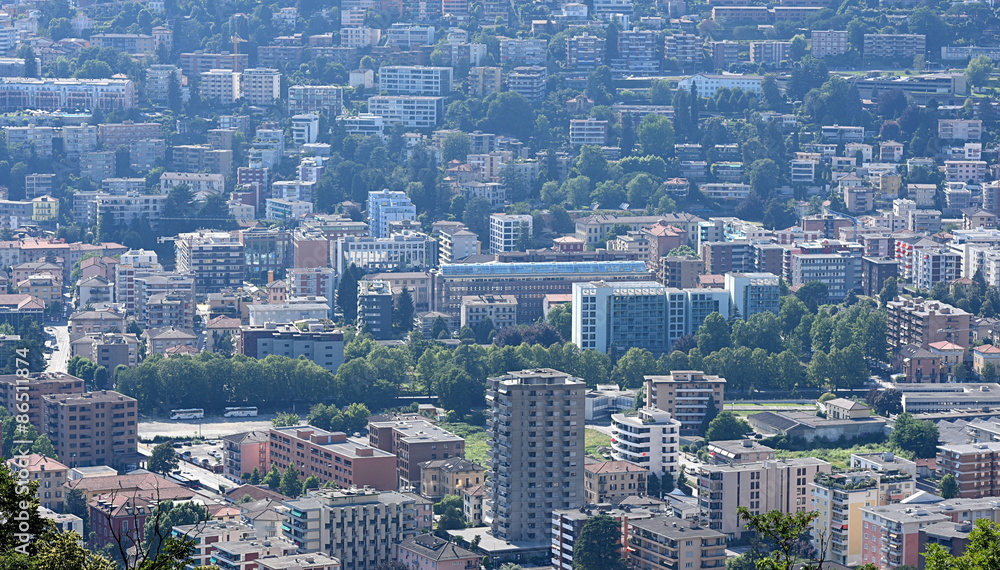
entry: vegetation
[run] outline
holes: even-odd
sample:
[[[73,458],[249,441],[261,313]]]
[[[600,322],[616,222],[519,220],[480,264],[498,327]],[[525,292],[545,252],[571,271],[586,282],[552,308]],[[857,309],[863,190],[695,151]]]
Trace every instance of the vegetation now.
[[[582,528],[573,548],[573,570],[624,570],[626,565],[621,552],[621,524],[615,519],[606,515],[597,515],[589,518]]]

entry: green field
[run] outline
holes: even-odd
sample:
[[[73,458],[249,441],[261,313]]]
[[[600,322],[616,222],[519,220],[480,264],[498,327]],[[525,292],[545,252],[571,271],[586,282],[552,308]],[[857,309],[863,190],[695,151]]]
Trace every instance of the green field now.
[[[610,447],[611,443],[611,439],[610,436],[593,429],[585,429],[585,450],[587,454],[599,459],[610,459],[608,457],[597,454],[597,447]]]
[[[488,446],[487,441],[488,437],[484,427],[477,426],[466,423],[442,423],[438,426],[466,439],[465,454],[465,458],[486,467],[488,457]]]

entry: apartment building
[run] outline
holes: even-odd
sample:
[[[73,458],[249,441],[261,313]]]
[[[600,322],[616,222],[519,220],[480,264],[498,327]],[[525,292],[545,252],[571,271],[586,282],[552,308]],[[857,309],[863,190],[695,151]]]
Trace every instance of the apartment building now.
[[[85,390],[84,380],[67,374],[55,372],[37,372],[25,377],[21,377],[14,374],[6,375],[0,375],[0,405],[4,408],[13,416],[23,413],[16,407],[19,402],[24,403],[23,399],[18,399],[17,395],[26,391],[28,395],[28,406],[27,417],[29,422],[41,433],[45,433],[45,428],[42,422],[42,404],[44,396],[64,394],[82,394]]]
[[[548,53],[547,39],[520,39],[501,37],[500,42],[500,61],[501,65],[522,66],[544,65],[547,61]]]
[[[822,58],[832,56],[837,56],[846,53],[850,48],[849,36],[847,30],[812,30],[810,34],[811,42],[811,55],[816,58]]]
[[[676,340],[697,330],[709,313],[718,312],[728,319],[731,300],[728,292],[724,290],[690,289],[670,289],[654,281],[616,282],[595,281],[587,283],[573,283],[572,288],[573,305],[580,309],[573,312],[572,327],[573,342],[584,349],[593,349],[619,357],[632,347],[644,348],[656,354],[663,354],[671,351]]]
[[[643,261],[610,261],[550,262],[479,263],[447,264],[442,266],[433,274],[435,300],[433,310],[459,315],[462,297],[487,293],[516,296],[518,303],[518,320],[522,323],[532,322],[542,316],[542,297],[546,294],[571,294],[573,283],[593,281],[632,281],[649,279],[650,273]]]
[[[241,98],[241,76],[239,72],[227,69],[211,69],[200,74],[199,96],[205,101],[215,101],[223,105],[231,105]]]
[[[584,504],[584,406],[586,386],[582,380],[552,369],[536,369],[516,372],[488,379],[487,404],[491,410],[487,428],[490,444],[490,463],[493,469],[487,492],[490,523],[493,536],[512,542],[547,542],[550,532],[549,524],[554,510],[578,508]]]
[[[789,59],[791,46],[790,42],[776,41],[761,41],[757,42],[750,42],[750,59],[751,63],[767,63],[776,64]]]
[[[631,496],[641,496],[646,494],[648,469],[633,462],[622,460],[594,462],[585,465],[584,477],[585,481],[585,504],[618,504]]]
[[[996,474],[1000,469],[1000,442],[984,442],[967,444],[946,444],[938,447],[938,468],[943,475],[952,474],[959,482],[959,498],[970,498],[993,497],[1000,495],[1000,483],[996,479]]]
[[[381,490],[391,490],[396,488],[395,466],[396,458],[390,453],[348,440],[345,433],[333,432],[306,425],[269,429],[266,465],[276,465],[282,471],[294,461],[302,477],[316,476],[321,482],[334,482],[341,488],[358,487],[369,487]]]
[[[490,249],[491,253],[515,251],[522,249],[520,245],[533,234],[533,220],[531,215],[504,214],[494,213],[490,215]]]
[[[532,102],[538,102],[545,98],[547,91],[546,83],[547,79],[547,71],[545,67],[535,66],[514,67],[507,75],[507,84],[508,90],[518,93],[527,99]]]
[[[372,237],[380,238],[389,236],[388,226],[391,221],[416,220],[416,208],[404,192],[398,191],[380,190],[382,191],[370,191],[368,195],[367,211],[369,227]]]
[[[252,105],[273,105],[276,99],[281,99],[281,74],[277,69],[267,68],[250,68],[243,71],[239,80],[240,98]]]
[[[723,409],[726,379],[714,375],[708,375],[700,371],[673,371],[669,376],[645,376],[645,390],[648,406],[667,412],[673,418],[681,422],[681,433],[700,433],[706,410],[710,401],[718,409]]]
[[[588,145],[603,146],[607,144],[608,132],[608,122],[604,120],[588,119],[571,119],[569,135],[570,144],[576,146]]]
[[[452,458],[465,458],[465,440],[421,417],[391,418],[381,418],[377,416],[369,420],[369,443],[372,447],[394,455],[396,459],[396,479],[400,487],[411,487],[416,492],[420,492],[421,476],[421,464],[428,461],[445,460]]]
[[[790,272],[792,285],[800,285],[814,281],[818,281],[827,285],[829,298],[838,301],[844,298],[850,291],[861,291],[861,251],[832,251],[828,253],[799,252],[790,254]]]
[[[105,111],[109,111],[135,108],[137,104],[137,91],[133,81],[126,79],[89,79],[1,77],[0,82],[0,109],[7,111],[14,111],[26,108],[43,111],[59,111],[67,109],[89,109],[100,108]]]
[[[300,553],[324,553],[339,560],[341,570],[372,570],[394,558],[396,545],[429,530],[433,522],[432,506],[430,502],[415,495],[393,491],[381,492],[369,489],[321,489],[309,493],[306,497],[282,502],[287,515],[282,529],[283,537],[295,543]]]
[[[917,489],[913,474],[894,470],[890,472],[858,471],[834,474],[821,473],[813,482],[811,505],[818,515],[814,522],[814,548],[825,549],[826,559],[847,566],[860,566],[862,557],[863,515],[862,508],[896,503],[912,494]],[[825,537],[822,541],[816,537]]]
[[[216,69],[230,70],[238,73],[249,66],[249,54],[231,54],[227,52],[219,53],[206,53],[202,51],[188,53],[183,53],[179,55],[180,66],[186,75],[190,76],[197,75]]]
[[[454,457],[447,459],[440,459],[420,462],[420,493],[423,497],[433,500],[438,500],[447,495],[461,495],[464,489],[480,486],[486,481],[486,468],[461,457]]]
[[[945,182],[952,183],[981,184],[985,182],[988,170],[987,163],[981,160],[945,160]]]
[[[738,240],[734,241],[714,241],[700,244],[701,258],[704,262],[706,272],[711,274],[742,273],[755,271],[755,260],[753,244],[746,240]]]
[[[872,564],[881,569],[892,570],[904,565],[918,566],[924,558],[920,554],[920,531],[931,524],[948,521],[950,517],[929,505],[892,504],[894,505],[862,507],[863,532],[861,555],[861,564]]]
[[[291,115],[307,113],[319,113],[330,117],[334,117],[340,114],[343,108],[343,87],[335,85],[295,85],[288,88],[288,110]]]
[[[612,455],[618,462],[630,462],[645,469],[649,474],[662,478],[668,475],[675,479],[679,474],[678,452],[681,423],[667,412],[648,406],[631,413],[612,414]]]
[[[241,287],[244,277],[246,261],[244,247],[238,238],[226,232],[202,231],[180,234],[175,241],[175,256],[178,273],[194,273],[196,289],[198,293],[218,292],[225,288]]]
[[[383,117],[387,122],[397,122],[408,128],[430,128],[435,127],[443,116],[444,109],[443,104],[444,98],[432,96],[387,96],[373,96],[368,99],[368,110],[370,114]]]
[[[603,64],[605,52],[605,39],[585,33],[566,39],[566,65],[570,68],[594,68]]]
[[[894,350],[908,344],[915,344],[923,346],[942,341],[953,342],[963,346],[971,346],[972,335],[970,327],[971,315],[965,311],[938,301],[919,298],[909,299],[898,299],[888,302],[886,307],[888,324],[887,336],[890,349]]]
[[[933,249],[921,249],[915,253],[916,260],[914,268],[914,283],[919,289],[929,291],[938,283],[943,282],[947,283],[962,277],[962,255],[947,248],[937,248]]]
[[[453,90],[452,67],[404,66],[381,66],[378,72],[379,91],[385,92],[391,95],[407,95],[444,96],[450,94]]]
[[[66,489],[62,485],[68,480],[69,468],[56,460],[37,453],[33,453],[23,457],[19,456],[6,460],[7,467],[13,472],[26,472],[28,482],[38,482],[37,494],[40,507],[58,512],[64,512],[65,496]]]
[[[886,59],[912,59],[918,55],[926,55],[926,36],[922,34],[864,34],[863,54],[865,58]]]
[[[121,195],[98,194],[95,198],[96,219],[100,220],[104,217],[116,225],[126,227],[134,221],[146,218],[154,230],[158,227],[162,212],[162,208],[168,196],[162,195],[144,195],[133,192]]]
[[[950,141],[978,141],[982,138],[983,127],[981,119],[938,119],[938,138]]]
[[[477,66],[470,68],[467,80],[469,93],[479,97],[485,97],[492,93],[500,92],[502,89],[502,69],[498,67]]]
[[[627,523],[628,529],[627,561],[630,567],[640,570],[675,570],[679,568],[725,568],[727,536],[712,528],[707,528],[697,523],[687,520],[663,516],[655,516],[636,520],[629,519]]]
[[[704,58],[703,38],[693,34],[673,34],[665,37],[664,41],[665,53],[665,59],[675,59],[682,64],[687,65],[700,63]]]
[[[746,507],[754,514],[761,514],[773,510],[790,513],[812,510],[809,492],[818,473],[831,473],[832,466],[825,461],[813,458],[797,458],[732,465],[701,465],[696,467],[693,475],[697,482],[700,510],[707,515],[710,528],[731,536],[738,536],[746,531],[737,514],[738,507]]]
[[[361,280],[358,285],[358,299],[357,316],[359,325],[363,325],[366,331],[373,335],[376,339],[388,339],[392,330],[393,291],[391,287],[387,282],[376,280]]]
[[[137,400],[117,392],[104,390],[95,392],[46,395],[42,399],[42,416],[43,432],[48,434],[59,458],[70,468],[108,465],[123,468],[138,464],[142,460],[137,451]]]

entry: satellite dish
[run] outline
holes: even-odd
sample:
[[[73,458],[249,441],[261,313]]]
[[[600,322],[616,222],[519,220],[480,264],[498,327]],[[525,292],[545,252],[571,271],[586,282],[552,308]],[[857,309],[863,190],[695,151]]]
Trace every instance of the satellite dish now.
[[[630,206],[630,204],[626,202],[624,202],[620,204],[619,208],[622,210],[628,210]]]

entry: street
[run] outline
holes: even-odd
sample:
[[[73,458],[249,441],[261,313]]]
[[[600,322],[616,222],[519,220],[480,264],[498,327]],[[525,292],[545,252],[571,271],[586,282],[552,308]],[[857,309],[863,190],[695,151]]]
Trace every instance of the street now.
[[[46,370],[52,372],[67,372],[67,367],[70,356],[70,338],[68,330],[68,324],[60,324],[62,325],[48,326],[44,328],[45,332],[55,336],[54,346],[51,341],[47,341],[47,345],[55,347],[52,353],[46,356],[47,363]]]

